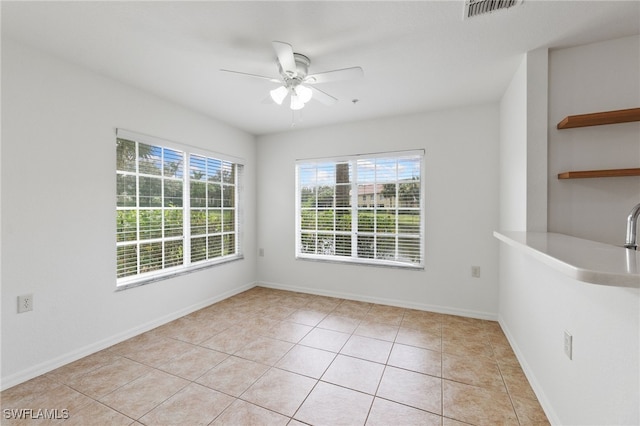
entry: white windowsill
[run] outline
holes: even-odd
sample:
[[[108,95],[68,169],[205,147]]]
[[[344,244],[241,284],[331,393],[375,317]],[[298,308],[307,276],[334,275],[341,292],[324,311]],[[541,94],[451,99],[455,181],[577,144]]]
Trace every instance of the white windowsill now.
[[[296,260],[316,262],[329,263],[348,265],[366,266],[373,267],[392,268],[418,271],[422,271],[425,269],[424,265],[412,265],[404,263],[390,261],[368,262],[364,260],[354,260],[350,258],[331,258],[315,256],[301,256],[296,256]]]
[[[202,270],[211,268],[244,259],[243,254],[231,257],[227,257],[218,261],[192,265],[188,267],[169,270],[164,272],[143,277],[137,277],[127,280],[126,279],[117,284],[115,291],[120,291],[145,285],[155,282],[168,279]]]

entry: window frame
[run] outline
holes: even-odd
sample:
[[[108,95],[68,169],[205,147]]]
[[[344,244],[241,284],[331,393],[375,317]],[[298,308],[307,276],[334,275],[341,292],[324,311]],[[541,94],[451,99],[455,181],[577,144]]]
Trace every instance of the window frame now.
[[[243,231],[242,220],[243,188],[242,178],[244,165],[244,161],[239,158],[175,142],[122,129],[116,129],[116,144],[119,139],[135,142],[136,152],[136,172],[129,172],[119,171],[116,162],[116,176],[123,174],[128,174],[136,177],[136,201],[140,195],[139,178],[146,175],[139,170],[138,147],[140,143],[163,149],[180,152],[182,156],[182,207],[176,210],[182,210],[182,233],[177,237],[166,237],[162,231],[162,237],[151,240],[144,240],[140,238],[141,221],[136,220],[136,239],[123,242],[118,240],[118,229],[116,225],[116,248],[125,245],[132,245],[139,246],[150,241],[182,241],[182,263],[143,273],[139,273],[140,257],[136,261],[137,273],[118,278],[118,267],[116,263],[116,291],[138,286],[212,267],[244,258],[242,249]],[[191,242],[194,237],[191,233],[191,156],[196,156],[218,161],[222,164],[230,163],[234,171],[232,183],[222,184],[224,179],[221,175],[221,186],[233,186],[233,217],[234,253],[196,261],[191,260]],[[161,205],[152,209],[163,210],[168,209],[164,202],[164,180],[168,178],[162,172],[158,176],[162,182]],[[137,212],[146,210],[137,200],[136,205],[125,209]],[[161,224],[161,230],[165,229],[164,212]],[[220,238],[229,233],[221,229]],[[116,213],[121,209],[116,200]],[[119,196],[117,187],[115,193]],[[205,238],[210,238],[208,233]],[[221,206],[221,212],[225,209]]]
[[[387,267],[420,270],[424,270],[425,264],[425,186],[425,153],[423,149],[414,150],[359,154],[346,156],[305,159],[296,160],[295,167],[295,259],[372,266]],[[384,204],[387,198],[379,199],[374,189],[374,194],[363,194],[362,201],[364,205],[360,206],[358,187],[359,183],[357,168],[358,161],[390,159],[397,161],[413,158],[419,162],[419,189],[420,199],[418,208],[406,209],[397,204],[393,207],[396,211],[396,219],[399,210],[411,210],[419,212],[419,228],[418,233],[419,260],[415,262],[398,260],[398,240],[403,233],[399,232],[396,224],[396,231],[393,235],[396,239],[396,247],[394,253],[395,260],[358,257],[358,234],[385,236],[383,232],[376,231],[370,232],[362,232],[358,230],[358,222],[359,212],[385,210]],[[340,233],[351,237],[350,256],[331,254],[304,253],[302,249],[302,235],[305,231],[302,227],[302,220],[301,166],[328,163],[335,165],[346,162],[350,165],[350,195],[351,225],[349,230]],[[373,199],[368,203],[363,195],[372,195]],[[399,185],[403,180],[396,176],[395,183]],[[313,232],[317,234],[321,232],[317,227]],[[333,211],[340,209],[334,203]],[[333,187],[338,185],[334,178]],[[334,227],[334,235],[338,229]]]

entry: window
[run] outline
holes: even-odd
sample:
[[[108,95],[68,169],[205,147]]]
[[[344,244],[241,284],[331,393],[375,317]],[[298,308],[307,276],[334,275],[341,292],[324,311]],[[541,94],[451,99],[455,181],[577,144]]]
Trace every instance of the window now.
[[[174,144],[119,130],[116,145],[116,210],[117,216],[116,239],[117,263],[117,285],[123,285],[147,281],[197,268],[242,257],[238,237],[238,207],[239,193],[238,176],[242,166],[235,162],[216,158],[201,152],[193,153]]]
[[[296,163],[296,255],[299,258],[423,268],[424,239],[423,196],[422,174],[423,151],[412,151],[371,155],[363,155],[337,159],[301,160]]]

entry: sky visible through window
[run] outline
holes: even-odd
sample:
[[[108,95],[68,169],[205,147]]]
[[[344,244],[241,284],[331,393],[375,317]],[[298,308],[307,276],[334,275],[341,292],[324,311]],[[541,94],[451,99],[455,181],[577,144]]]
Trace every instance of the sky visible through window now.
[[[382,158],[361,160],[357,160],[357,174],[359,183],[366,182],[379,182],[401,180],[399,181],[417,179],[420,175],[420,158]],[[336,177],[335,162],[319,162],[310,167],[300,167],[299,172],[299,183],[303,187],[336,185]],[[353,175],[351,166],[349,166],[349,183],[353,179]]]

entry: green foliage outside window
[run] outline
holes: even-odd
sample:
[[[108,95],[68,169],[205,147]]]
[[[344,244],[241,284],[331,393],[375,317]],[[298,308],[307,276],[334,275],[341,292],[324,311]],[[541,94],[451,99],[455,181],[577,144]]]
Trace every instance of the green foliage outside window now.
[[[421,159],[418,155],[397,158],[367,159],[359,157],[353,160],[336,162],[326,161],[303,163],[298,166],[298,245],[300,254],[324,256],[353,257],[362,259],[385,260],[414,264],[422,264],[421,170]]]
[[[182,265],[187,261],[191,263],[236,253],[235,182],[236,166],[232,163],[201,156],[190,155],[189,172],[185,177],[185,153],[176,150],[118,138],[116,145],[116,207],[117,277],[121,278]],[[186,231],[190,234],[190,250],[185,254],[184,239]],[[190,209],[185,211],[184,196],[189,197]],[[184,179],[188,179],[188,194],[185,194]],[[189,219],[190,227],[185,231],[185,219]]]

